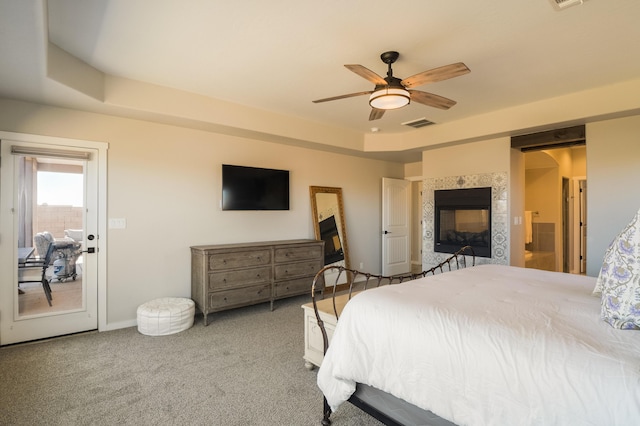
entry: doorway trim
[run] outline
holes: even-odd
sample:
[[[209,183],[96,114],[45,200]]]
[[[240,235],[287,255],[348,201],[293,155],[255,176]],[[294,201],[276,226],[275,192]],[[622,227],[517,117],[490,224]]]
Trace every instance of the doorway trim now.
[[[571,232],[572,236],[571,242],[572,264],[571,273],[578,274],[586,274],[586,241],[587,223],[586,208],[587,186],[587,176],[575,176],[571,178],[572,218]]]
[[[408,176],[403,179],[410,181],[411,191],[411,204],[410,208],[411,212],[411,232],[410,230],[411,239],[410,243],[411,247],[410,259],[412,272],[420,272],[424,269],[422,263],[422,240],[423,230],[422,203],[423,179],[422,175],[417,176]]]
[[[90,148],[98,151],[98,192],[97,196],[98,202],[98,231],[99,247],[96,254],[98,261],[97,281],[98,313],[98,331],[105,331],[107,327],[107,249],[108,245],[107,232],[107,157],[108,143],[104,142],[75,139],[19,133],[0,131],[0,140],[8,139],[21,142],[29,142],[41,144],[72,147],[79,148]]]

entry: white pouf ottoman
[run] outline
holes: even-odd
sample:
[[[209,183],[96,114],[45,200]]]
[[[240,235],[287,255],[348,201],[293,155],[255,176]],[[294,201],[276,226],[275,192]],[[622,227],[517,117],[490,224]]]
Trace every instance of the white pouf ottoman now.
[[[142,334],[153,336],[158,336],[174,334],[187,329],[193,326],[195,310],[195,304],[191,299],[185,298],[173,298],[161,298],[152,300],[141,305],[137,309],[137,317],[138,331]]]

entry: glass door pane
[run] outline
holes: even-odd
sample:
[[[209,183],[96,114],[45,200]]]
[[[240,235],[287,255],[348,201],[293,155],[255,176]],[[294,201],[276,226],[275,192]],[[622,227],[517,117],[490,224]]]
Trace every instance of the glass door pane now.
[[[18,191],[18,311],[19,317],[27,317],[53,315],[85,309],[85,287],[83,283],[83,258],[82,254],[84,221],[85,167],[84,161],[23,156],[18,159],[19,168],[17,185]]]

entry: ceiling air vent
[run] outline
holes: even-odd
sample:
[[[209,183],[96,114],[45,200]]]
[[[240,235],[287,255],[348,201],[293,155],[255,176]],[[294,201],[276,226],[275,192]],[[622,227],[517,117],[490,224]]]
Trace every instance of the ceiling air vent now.
[[[415,128],[425,127],[426,126],[435,124],[436,123],[430,121],[425,118],[422,118],[418,119],[401,123],[402,125],[406,125]]]
[[[549,0],[552,4],[556,10],[562,10],[568,7],[580,4],[583,4],[583,0]]]

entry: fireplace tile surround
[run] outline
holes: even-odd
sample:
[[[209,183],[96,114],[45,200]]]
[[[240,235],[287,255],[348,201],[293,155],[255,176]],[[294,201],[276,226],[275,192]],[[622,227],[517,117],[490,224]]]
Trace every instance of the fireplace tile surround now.
[[[492,263],[497,264],[508,264],[508,213],[507,172],[490,173],[432,178],[423,180],[423,197],[422,212],[423,220],[422,251],[422,267],[429,267],[437,264],[447,258],[451,254],[434,252],[434,216],[435,212],[434,191],[450,189],[462,189],[482,187],[492,187],[491,214],[491,258],[476,257],[476,264]]]

